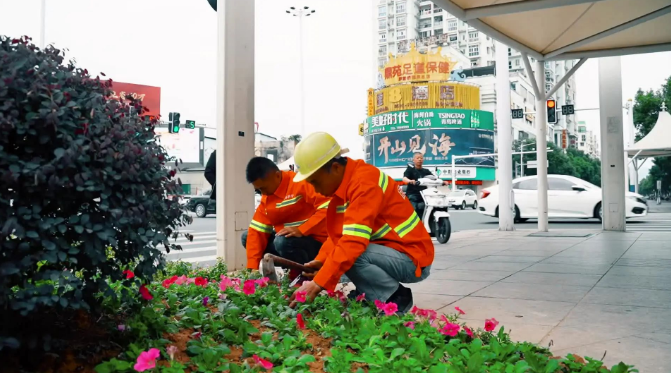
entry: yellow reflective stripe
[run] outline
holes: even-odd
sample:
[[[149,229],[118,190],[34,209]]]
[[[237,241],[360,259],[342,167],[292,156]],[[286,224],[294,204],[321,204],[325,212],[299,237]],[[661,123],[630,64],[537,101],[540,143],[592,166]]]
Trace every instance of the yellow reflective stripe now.
[[[301,225],[307,221],[307,219],[305,220],[300,221],[296,222],[286,223],[283,225],[286,227],[296,227]]]
[[[291,199],[285,200],[281,202],[276,204],[276,208],[280,208],[292,205],[299,201],[302,197],[302,195],[300,195],[296,197]]]
[[[254,220],[252,220],[249,227],[263,233],[268,233],[268,234],[272,233],[273,229],[273,227],[269,225],[264,224]]]
[[[366,239],[370,239],[371,235],[372,229],[364,225],[356,224],[349,224],[347,225],[343,225],[343,235],[348,235],[360,237]]]
[[[328,201],[319,206],[318,207],[317,209],[324,209],[328,207],[330,203],[330,201]]]
[[[372,234],[374,235],[371,236],[371,240],[375,240],[383,238],[391,229],[391,228],[388,224],[384,224],[382,227]]]
[[[380,174],[378,183],[381,188],[384,194],[384,191],[385,193],[389,183],[388,181],[388,177],[384,172],[380,171]]]
[[[394,228],[395,232],[402,238],[410,232],[417,226],[420,221],[420,219],[418,215],[414,212],[413,212],[410,218],[409,218],[404,222],[398,226]]]
[[[348,202],[347,202],[343,205],[337,206],[336,211],[338,213],[345,213],[350,203]]]

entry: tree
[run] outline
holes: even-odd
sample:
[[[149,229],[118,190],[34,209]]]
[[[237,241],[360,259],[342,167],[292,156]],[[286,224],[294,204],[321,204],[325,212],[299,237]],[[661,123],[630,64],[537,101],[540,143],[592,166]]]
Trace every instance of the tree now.
[[[644,93],[640,88],[635,96],[634,111],[634,123],[637,130],[637,140],[639,140],[647,135],[652,129],[656,123],[660,112],[662,103],[665,103],[667,110],[671,110],[671,78],[669,76],[659,90],[656,91],[650,90]],[[645,181],[649,176],[651,179],[645,182],[646,188],[645,192],[641,187],[644,181],[639,187],[639,192],[647,194],[653,192],[648,188],[652,187],[655,191],[657,180],[662,180],[663,191],[667,191],[671,183],[671,157],[656,157],[653,161],[653,165],[648,176],[643,180]]]

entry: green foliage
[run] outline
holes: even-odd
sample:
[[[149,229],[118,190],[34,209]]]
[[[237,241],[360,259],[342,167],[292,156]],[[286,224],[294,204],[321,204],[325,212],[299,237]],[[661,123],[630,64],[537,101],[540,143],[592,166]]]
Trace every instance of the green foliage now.
[[[25,335],[20,327],[46,310],[89,309],[98,307],[96,294],[103,293],[108,297],[128,294],[115,292],[109,285],[118,281],[132,282],[151,279],[164,260],[158,245],[172,247],[167,240],[180,226],[191,221],[182,206],[165,198],[180,188],[167,168],[168,154],[155,140],[154,123],[144,119],[141,101],[119,102],[112,98],[112,82],[91,77],[87,70],[77,67],[73,61],[64,64],[64,53],[50,45],[43,51],[31,44],[29,38],[11,39],[0,35],[0,190],[0,319],[16,321],[0,325],[0,348],[19,346],[18,334],[36,344],[35,336]],[[133,280],[123,279],[123,269],[130,269],[137,275]]]
[[[655,91],[651,90],[645,92],[639,89],[635,97],[634,110],[633,114],[635,127],[638,131],[636,139],[639,140],[648,134],[657,122],[662,103],[666,103],[667,111],[671,109],[671,76],[663,84],[660,89]],[[664,194],[669,192],[671,185],[671,157],[659,157],[654,158],[653,165],[648,176],[642,180],[639,187],[639,191],[643,194],[652,194],[656,189],[656,180],[662,180],[662,186]]]
[[[567,149],[566,153],[560,148],[553,143],[548,143],[548,147],[554,151],[547,153],[548,163],[549,163],[548,174],[553,174],[574,176],[598,186],[601,186],[601,164],[599,159],[591,157],[579,150],[571,148]],[[524,144],[533,144],[531,145],[525,145],[524,150],[536,149],[535,139],[524,140]],[[523,160],[525,164],[531,160],[535,160],[538,158],[534,152],[529,154],[525,154]],[[530,169],[525,167],[524,176],[536,175],[537,169]],[[521,142],[516,140],[513,144],[513,151],[520,151]],[[513,162],[520,163],[522,159],[519,155],[513,155]]]
[[[425,318],[415,319],[415,315],[395,316],[381,316],[375,306],[367,302],[341,301],[338,294],[317,297],[313,304],[299,304],[296,309],[291,309],[285,296],[294,291],[285,281],[279,286],[257,284],[254,294],[246,295],[231,285],[222,292],[218,283],[207,282],[203,287],[188,282],[153,284],[148,287],[155,298],[125,320],[125,334],[131,342],[122,356],[97,365],[97,373],[130,373],[138,356],[152,347],[159,349],[162,355],[153,373],[200,372],[265,372],[251,357],[256,356],[273,364],[273,372],[310,372],[314,362],[323,363],[326,372],[355,372],[516,373],[633,373],[637,371],[623,362],[607,370],[600,361],[570,355],[566,358],[554,358],[548,350],[529,343],[514,343],[502,326],[497,332],[474,330],[472,338],[462,331],[453,337],[443,335]],[[184,335],[185,330],[190,337],[181,353],[188,356],[188,363],[171,360],[168,350],[175,347],[173,335]],[[330,352],[308,342],[307,336],[316,334],[330,339]],[[167,280],[180,273],[181,264],[166,269]],[[220,279],[219,271],[201,273],[207,280]],[[300,330],[296,319],[299,312],[304,318],[307,330]],[[449,315],[448,321],[458,323],[458,315]],[[414,330],[405,325],[408,321],[415,321]],[[231,351],[238,351],[239,358],[232,358]],[[237,284],[241,285],[248,279],[243,277]]]

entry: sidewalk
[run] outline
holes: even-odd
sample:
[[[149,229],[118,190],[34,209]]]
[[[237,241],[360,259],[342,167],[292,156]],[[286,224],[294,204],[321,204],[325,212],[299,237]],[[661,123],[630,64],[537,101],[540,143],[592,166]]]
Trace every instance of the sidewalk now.
[[[574,353],[600,359],[606,354],[604,360],[609,367],[620,361],[634,365],[643,373],[671,373],[671,284],[671,233],[603,233],[599,231],[551,231],[550,235],[564,235],[564,237],[541,237],[533,230],[506,232],[488,230],[456,232],[446,245],[436,245],[436,257],[430,277],[422,283],[411,285],[417,306],[452,313],[457,305],[467,313],[461,318],[469,325],[482,328],[485,319],[495,317],[511,334],[512,338],[547,345],[557,355]]]

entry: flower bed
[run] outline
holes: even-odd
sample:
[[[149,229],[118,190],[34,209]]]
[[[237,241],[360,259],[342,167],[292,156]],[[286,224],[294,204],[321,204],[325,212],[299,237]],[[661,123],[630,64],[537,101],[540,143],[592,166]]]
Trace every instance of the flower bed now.
[[[129,342],[127,349],[115,358],[99,364],[95,369],[97,373],[128,372],[259,372],[263,371],[290,372],[501,372],[509,373],[536,372],[578,372],[621,373],[638,371],[622,363],[608,369],[600,361],[571,355],[566,358],[553,357],[548,350],[529,343],[513,342],[494,318],[487,320],[481,329],[473,330],[460,323],[457,317],[465,311],[456,308],[454,315],[440,315],[436,311],[413,308],[410,314],[400,317],[395,315],[396,307],[392,304],[366,302],[362,296],[355,300],[348,300],[341,291],[318,297],[313,304],[300,303],[294,310],[288,307],[288,295],[295,291],[286,284],[272,285],[264,278],[232,278],[216,273],[201,272],[197,278],[180,273],[170,273],[160,281],[139,288],[130,284],[132,279],[114,286],[117,291],[135,291],[143,306],[122,304],[117,311],[122,315],[116,333]]]

